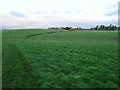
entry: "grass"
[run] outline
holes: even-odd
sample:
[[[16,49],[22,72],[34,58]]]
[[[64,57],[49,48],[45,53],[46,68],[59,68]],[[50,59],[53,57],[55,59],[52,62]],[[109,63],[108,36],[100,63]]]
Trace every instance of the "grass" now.
[[[117,88],[118,86],[118,32],[116,31],[69,31],[49,30],[12,30],[8,31],[2,31],[3,37],[3,88],[9,87],[10,88],[18,88],[22,87],[33,88],[44,88],[46,87],[51,88],[49,87],[56,88],[67,88],[65,87],[74,88]],[[53,33],[50,32],[55,32]]]

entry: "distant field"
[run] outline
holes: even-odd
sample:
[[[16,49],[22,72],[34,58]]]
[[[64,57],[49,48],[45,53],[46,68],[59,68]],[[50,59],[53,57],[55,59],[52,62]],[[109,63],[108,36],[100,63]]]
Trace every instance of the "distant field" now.
[[[71,31],[49,30],[9,30],[7,31],[2,31],[2,42],[3,40],[2,46],[3,56],[2,54],[3,62],[3,83],[2,81],[3,88],[9,87],[10,88],[14,87],[15,88],[19,87],[36,88],[43,88],[47,87],[60,88],[67,88],[65,87],[72,88],[96,88],[94,87],[103,88],[114,88],[118,87],[118,54],[118,32],[116,31]]]

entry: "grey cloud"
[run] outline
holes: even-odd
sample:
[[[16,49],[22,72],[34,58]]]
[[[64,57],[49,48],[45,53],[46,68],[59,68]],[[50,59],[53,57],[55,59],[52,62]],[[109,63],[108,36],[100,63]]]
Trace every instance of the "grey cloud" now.
[[[75,12],[77,13],[81,13],[81,11],[79,10],[77,11]]]
[[[48,12],[42,11],[38,11],[40,12],[36,12],[36,14],[42,14],[40,15],[51,14],[59,14],[61,12],[57,11]]]
[[[26,15],[21,13],[17,11],[11,11],[10,14],[17,17],[28,17]]]
[[[53,11],[52,14],[59,14],[61,12],[57,11]]]
[[[58,11],[53,11],[49,12],[43,11],[45,12],[40,11],[39,12],[35,12],[36,14],[41,16],[45,18],[46,18],[58,17],[58,13],[59,14],[61,13]]]
[[[114,16],[118,15],[118,6],[119,8],[118,4],[113,4],[115,5],[111,5],[106,8],[108,11],[105,13],[103,14],[106,16]]]
[[[38,11],[40,12],[34,12],[37,14],[47,14],[49,12]]]
[[[116,4],[112,5],[111,5],[107,7],[107,9],[111,9],[116,8],[119,6]]]
[[[67,14],[72,13],[70,11],[66,11],[63,13]]]
[[[105,15],[108,16],[114,16],[118,15],[118,10],[116,9],[109,12],[103,14]]]
[[[54,16],[57,15],[61,13],[59,10],[54,11],[48,12],[43,11],[45,12],[40,11],[38,12],[34,12],[37,14],[47,16],[45,15],[52,17],[50,16]],[[69,11],[64,11],[64,14],[68,14],[72,12]]]

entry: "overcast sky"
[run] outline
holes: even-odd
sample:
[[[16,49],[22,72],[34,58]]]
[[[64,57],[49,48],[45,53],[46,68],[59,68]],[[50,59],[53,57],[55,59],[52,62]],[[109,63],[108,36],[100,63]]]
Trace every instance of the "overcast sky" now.
[[[109,25],[110,23],[116,25],[117,25],[118,17],[118,1],[120,0],[1,0],[0,3],[0,14],[2,21],[2,27],[5,28],[42,28],[58,26],[60,27],[63,26],[82,27],[88,28],[97,25],[102,24]]]

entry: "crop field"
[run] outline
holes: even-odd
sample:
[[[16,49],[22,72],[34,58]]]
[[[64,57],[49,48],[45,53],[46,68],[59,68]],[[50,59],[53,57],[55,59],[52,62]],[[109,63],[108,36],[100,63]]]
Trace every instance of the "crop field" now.
[[[118,86],[118,32],[116,31],[86,31],[82,30],[80,31],[74,30],[76,31],[58,30],[46,30],[42,29],[38,30],[34,30],[30,29],[32,30],[3,30],[2,33],[2,70],[3,68],[2,87],[5,88],[117,88]]]

